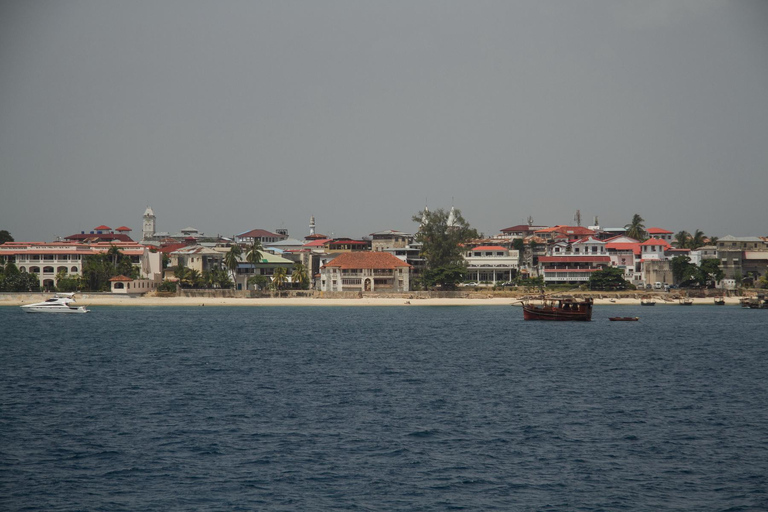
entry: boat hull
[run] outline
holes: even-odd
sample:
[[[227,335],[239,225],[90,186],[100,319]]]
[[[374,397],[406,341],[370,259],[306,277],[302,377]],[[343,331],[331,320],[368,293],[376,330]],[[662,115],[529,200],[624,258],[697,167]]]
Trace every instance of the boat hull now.
[[[592,311],[591,305],[585,305],[582,311],[565,311],[560,308],[544,306],[523,305],[524,320],[566,321],[591,321]]]
[[[83,306],[75,308],[65,307],[35,306],[21,306],[22,310],[27,313],[59,314],[82,314],[90,312]]]

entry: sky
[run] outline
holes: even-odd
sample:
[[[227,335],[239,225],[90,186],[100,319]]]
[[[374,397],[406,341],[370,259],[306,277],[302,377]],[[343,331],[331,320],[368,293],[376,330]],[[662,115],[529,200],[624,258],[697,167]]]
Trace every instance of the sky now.
[[[142,214],[151,205],[157,217],[157,230],[173,233],[191,225],[208,235],[286,228],[297,239],[307,235],[310,216],[315,216],[319,234],[356,238],[387,229],[415,232],[412,216],[424,208],[459,208],[472,227],[489,236],[532,217],[536,225],[573,224],[578,209],[584,225],[623,227],[638,212],[648,227],[704,232],[713,236],[767,236],[768,225],[768,2],[691,0],[471,1],[324,1],[90,0],[50,1],[0,0],[0,226],[20,241],[49,241],[101,225],[130,227],[140,240]]]

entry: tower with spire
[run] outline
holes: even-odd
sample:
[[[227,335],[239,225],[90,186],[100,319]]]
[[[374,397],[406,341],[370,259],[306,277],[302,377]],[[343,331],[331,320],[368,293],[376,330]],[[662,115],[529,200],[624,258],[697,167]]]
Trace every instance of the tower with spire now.
[[[156,230],[156,218],[152,208],[148,206],[143,216],[143,221],[142,236],[143,240],[148,240],[154,237]]]

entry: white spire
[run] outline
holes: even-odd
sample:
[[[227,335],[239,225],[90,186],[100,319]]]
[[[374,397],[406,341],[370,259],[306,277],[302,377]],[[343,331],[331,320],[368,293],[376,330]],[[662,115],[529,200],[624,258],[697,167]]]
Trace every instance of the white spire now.
[[[425,204],[425,208],[424,208],[421,222],[421,226],[424,226],[428,224],[428,215],[429,211],[427,206]]]
[[[447,220],[447,227],[452,228],[450,227],[455,227],[456,221],[456,217],[455,210],[454,206],[452,206]]]
[[[315,234],[315,220],[314,216],[311,216],[310,220],[309,229],[310,233],[309,231],[310,236],[316,235]]]

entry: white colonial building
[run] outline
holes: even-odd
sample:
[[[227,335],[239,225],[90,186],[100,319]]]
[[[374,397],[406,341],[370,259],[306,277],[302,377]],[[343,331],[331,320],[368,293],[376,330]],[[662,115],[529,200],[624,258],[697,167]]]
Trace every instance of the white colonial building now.
[[[516,276],[519,263],[519,251],[515,250],[511,250],[502,246],[479,246],[465,253],[464,258],[467,264],[466,280],[480,282],[489,282],[495,284],[498,282],[508,282],[513,280]]]

